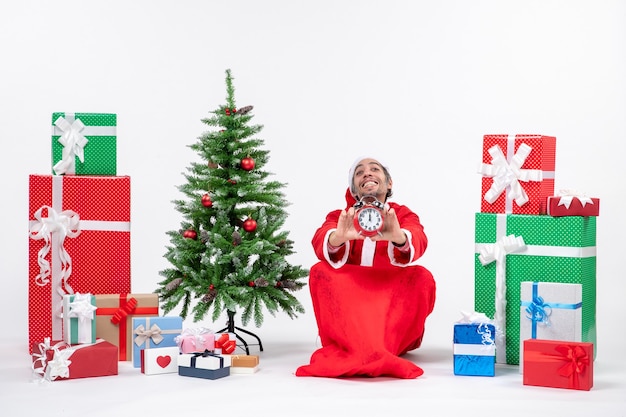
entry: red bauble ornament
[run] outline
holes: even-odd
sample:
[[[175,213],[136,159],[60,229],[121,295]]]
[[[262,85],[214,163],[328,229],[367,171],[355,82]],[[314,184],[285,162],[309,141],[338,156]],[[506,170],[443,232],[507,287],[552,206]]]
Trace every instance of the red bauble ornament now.
[[[255,285],[254,281],[249,281],[248,285],[251,287],[254,287]]]
[[[209,289],[212,290],[214,289],[214,285],[212,284],[211,283]]]
[[[197,232],[192,229],[188,229],[184,231],[183,236],[185,238],[189,239],[193,239],[193,240],[197,239]]]
[[[240,165],[242,169],[246,171],[250,171],[254,169],[255,165],[255,160],[252,158],[248,156],[249,157],[244,158],[240,161]]]
[[[253,232],[255,231],[257,227],[257,223],[254,219],[250,218],[247,218],[243,223],[243,229],[247,232]]]
[[[230,116],[231,112],[230,114],[230,109],[228,108],[225,109],[225,114],[229,116]]]
[[[212,207],[213,203],[211,199],[209,194],[204,194],[202,197],[201,201],[203,206],[208,207]]]
[[[232,179],[229,179],[226,181],[233,185],[237,184],[237,183],[236,181]]]

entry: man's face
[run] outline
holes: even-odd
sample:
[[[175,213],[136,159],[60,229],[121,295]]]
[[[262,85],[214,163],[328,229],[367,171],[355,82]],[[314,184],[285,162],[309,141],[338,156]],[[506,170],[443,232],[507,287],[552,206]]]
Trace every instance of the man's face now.
[[[356,191],[359,198],[365,195],[375,195],[379,201],[385,201],[386,199],[387,190],[391,188],[392,184],[391,180],[388,180],[380,163],[374,159],[364,159],[356,166],[353,180],[354,188]]]

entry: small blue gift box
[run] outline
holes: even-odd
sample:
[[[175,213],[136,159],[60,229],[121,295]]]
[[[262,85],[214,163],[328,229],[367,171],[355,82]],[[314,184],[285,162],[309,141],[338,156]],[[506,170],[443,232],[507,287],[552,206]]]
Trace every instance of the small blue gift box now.
[[[194,377],[213,380],[225,377],[230,375],[230,357],[227,357],[207,351],[203,353],[180,354],[178,357],[178,373],[182,376]]]
[[[132,323],[133,355],[133,365],[136,369],[141,367],[141,350],[150,348],[177,347],[175,338],[182,333],[183,321],[182,317],[176,316],[166,316],[164,317],[133,317]]]
[[[495,376],[495,325],[487,323],[458,323],[454,325],[453,349],[454,359],[454,375],[477,376]]]

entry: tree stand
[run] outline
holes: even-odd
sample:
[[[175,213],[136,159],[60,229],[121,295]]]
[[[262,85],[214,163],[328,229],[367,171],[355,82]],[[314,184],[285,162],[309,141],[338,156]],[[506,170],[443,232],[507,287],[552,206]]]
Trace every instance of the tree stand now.
[[[250,355],[249,348],[249,344],[235,331],[237,330],[252,336],[258,341],[258,345],[261,351],[263,351],[263,347],[260,338],[255,334],[251,332],[241,328],[234,325],[234,319],[235,311],[227,310],[228,319],[227,323],[227,327],[220,330],[217,333],[227,332],[235,334],[236,337],[243,345],[247,355]]]

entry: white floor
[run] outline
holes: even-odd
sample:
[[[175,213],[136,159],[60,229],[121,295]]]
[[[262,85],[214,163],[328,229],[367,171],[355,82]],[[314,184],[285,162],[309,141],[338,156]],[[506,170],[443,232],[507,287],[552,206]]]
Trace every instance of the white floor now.
[[[3,416],[83,416],[87,417],[114,416],[214,416],[227,417],[250,416],[430,416],[437,415],[482,416],[591,416],[613,417],[626,416],[626,363],[599,357],[595,363],[594,388],[590,391],[582,391],[524,386],[517,367],[498,365],[495,377],[462,377],[452,375],[451,345],[431,345],[426,340],[423,347],[406,356],[424,368],[425,375],[413,380],[400,380],[388,378],[332,379],[295,377],[293,373],[298,366],[307,363],[316,341],[303,341],[299,335],[291,339],[288,334],[268,334],[263,341],[263,352],[251,345],[251,353],[261,355],[260,372],[250,375],[233,375],[216,381],[182,377],[175,374],[145,376],[128,363],[120,363],[118,376],[61,381],[45,384],[31,382],[30,357],[24,352],[21,341],[6,338],[0,342],[0,404],[10,410],[1,412]]]

